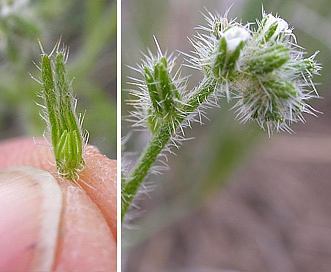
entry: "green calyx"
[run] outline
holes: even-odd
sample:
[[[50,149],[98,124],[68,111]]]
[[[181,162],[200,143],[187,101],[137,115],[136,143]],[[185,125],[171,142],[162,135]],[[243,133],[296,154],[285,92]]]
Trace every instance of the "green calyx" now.
[[[219,42],[218,50],[217,50],[213,68],[213,73],[216,78],[220,80],[224,79],[224,77],[228,77],[229,75],[231,78],[231,73],[235,70],[235,66],[238,59],[239,59],[240,53],[243,48],[245,44],[246,43],[242,40],[233,52],[229,52],[227,45],[226,37],[222,37]]]
[[[282,81],[274,79],[269,80],[262,83],[264,86],[268,91],[270,93],[274,96],[280,99],[285,99],[294,98],[298,95],[296,86],[292,83],[287,81]]]
[[[152,107],[150,108],[148,113],[149,115],[149,126],[152,132],[156,130],[157,128],[162,122],[176,119],[179,103],[181,100],[181,96],[172,79],[170,76],[169,71],[167,60],[164,56],[159,61],[155,62],[152,69],[145,67],[143,69],[145,80],[148,90]]]
[[[277,44],[270,47],[267,47],[258,51],[252,56],[248,62],[248,71],[254,74],[259,75],[263,74],[270,73],[277,69],[290,60],[290,48],[280,44]]]
[[[259,39],[262,44],[269,43],[280,42],[284,42],[286,39],[286,35],[290,33],[291,31],[288,27],[288,26],[287,22],[280,18],[275,17],[271,14],[268,14],[262,19],[261,24],[257,32]]]
[[[297,88],[294,84],[288,81],[284,81],[279,78],[268,77],[263,81],[259,81],[256,77],[254,80],[254,84],[250,85],[246,89],[242,94],[242,100],[243,104],[249,106],[251,109],[250,117],[254,119],[262,120],[266,122],[283,122],[285,117],[284,118],[285,111],[288,111],[285,106],[285,105],[289,104],[291,100],[297,100],[299,95]],[[302,112],[303,109],[300,103],[294,103],[291,111],[296,114]]]
[[[41,65],[42,80],[43,90],[42,95],[44,99],[46,111],[46,116],[50,134],[58,172],[63,176],[71,180],[75,180],[79,171],[83,168],[84,164],[83,155],[83,148],[84,142],[80,125],[78,118],[75,112],[75,101],[72,94],[70,81],[69,83],[65,66],[65,58],[66,54],[65,50],[58,52],[59,42],[56,47],[57,51],[55,57],[51,54],[47,55],[43,53]]]
[[[314,54],[312,57],[300,60],[295,60],[289,61],[288,65],[289,72],[293,72],[295,74],[299,76],[305,75],[305,77],[310,77],[314,74],[318,74],[321,67],[316,63],[314,59],[313,60]]]

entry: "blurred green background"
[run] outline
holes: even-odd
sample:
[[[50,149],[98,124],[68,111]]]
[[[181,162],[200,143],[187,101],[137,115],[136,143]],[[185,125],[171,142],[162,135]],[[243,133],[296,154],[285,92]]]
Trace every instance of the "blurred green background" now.
[[[42,103],[41,99],[36,96],[42,87],[30,78],[29,73],[36,78],[40,78],[40,73],[33,63],[40,63],[40,52],[37,39],[41,40],[46,53],[50,53],[57,40],[62,37],[62,43],[70,48],[70,52],[67,67],[69,75],[73,80],[74,95],[78,98],[77,112],[85,115],[83,128],[88,130],[90,136],[89,143],[97,146],[101,152],[114,159],[116,158],[116,27],[117,23],[116,8],[116,0],[97,0],[93,1],[71,0],[1,0],[0,5],[0,140],[22,136],[41,137],[46,127],[44,121],[38,116],[41,109],[35,102]]]
[[[319,188],[319,180],[323,183],[330,179],[331,159],[331,137],[330,114],[331,96],[328,91],[331,81],[329,74],[331,46],[331,5],[329,0],[312,1],[308,0],[264,1],[180,0],[155,1],[151,0],[123,0],[122,5],[122,113],[123,117],[122,134],[126,141],[123,165],[132,165],[149,138],[147,133],[132,130],[125,118],[129,110],[125,104],[128,94],[126,90],[131,88],[128,77],[140,76],[125,65],[136,67],[147,47],[156,52],[153,35],[155,35],[163,51],[178,53],[191,51],[192,47],[187,38],[194,35],[196,26],[206,24],[201,13],[216,12],[222,15],[233,4],[228,18],[237,18],[244,23],[261,18],[262,8],[285,19],[294,29],[298,44],[306,48],[309,57],[318,50],[317,61],[323,64],[322,75],[313,79],[318,85],[317,89],[323,98],[310,101],[313,107],[323,112],[318,117],[306,116],[306,124],[293,124],[294,135],[282,133],[273,135],[271,139],[253,123],[241,125],[235,118],[235,113],[230,109],[233,104],[220,101],[221,109],[212,109],[208,111],[204,126],[193,124],[193,130],[187,129],[185,133],[187,138],[195,138],[185,142],[179,150],[173,150],[177,156],[167,154],[169,169],[158,176],[150,175],[137,204],[138,208],[133,212],[127,229],[124,227],[122,245],[124,271],[224,271],[220,268],[231,268],[240,271],[327,271],[319,267],[314,270],[310,270],[308,265],[298,270],[278,265],[274,270],[262,265],[250,265],[240,256],[241,251],[220,244],[214,247],[207,247],[204,239],[196,243],[200,251],[189,248],[189,242],[199,236],[193,229],[194,224],[200,224],[202,233],[212,226],[221,229],[222,214],[205,222],[201,213],[208,213],[227,191],[241,183],[237,180],[245,180],[259,192],[261,187],[256,185],[258,177],[254,176],[254,167],[265,167],[264,171],[275,169],[283,175],[282,179],[268,172],[265,176],[271,179],[271,183],[281,184],[284,195],[295,173],[286,173],[290,169],[277,165],[278,161],[289,161],[296,164],[291,169],[306,170],[322,161],[322,165],[317,173],[313,172],[297,179],[300,186],[307,184],[304,177],[315,183],[315,188]],[[199,82],[201,75],[183,65],[182,75],[192,74],[189,80],[191,87]],[[231,251],[236,258],[221,262]],[[288,199],[302,199],[294,192],[294,196],[289,196]],[[255,262],[264,262],[265,260],[255,255]],[[210,231],[209,238],[214,239],[217,234]],[[318,194],[312,190],[310,194],[318,199]],[[183,57],[179,55],[178,62],[179,66],[183,61]],[[204,253],[209,256],[204,260],[200,258]],[[248,176],[243,176],[242,169],[250,169],[245,172]],[[329,247],[325,256],[330,256],[331,248]],[[240,222],[242,229],[245,229],[245,222]],[[210,266],[202,266],[207,263],[206,259],[210,261]],[[277,163],[273,161],[275,154],[280,156],[276,158]],[[243,248],[246,254],[251,248]],[[269,158],[274,164],[269,167]],[[242,201],[234,198],[230,202]],[[266,195],[266,191],[261,191],[262,196]]]

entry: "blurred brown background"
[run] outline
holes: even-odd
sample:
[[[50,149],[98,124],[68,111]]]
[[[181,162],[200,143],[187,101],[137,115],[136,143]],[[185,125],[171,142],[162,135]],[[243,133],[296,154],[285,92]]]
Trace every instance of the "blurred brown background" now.
[[[242,18],[242,22],[251,21],[261,17],[261,5],[268,12],[279,15],[293,26],[299,44],[307,49],[309,55],[320,49],[317,60],[323,64],[322,76],[314,78],[319,83],[318,90],[323,98],[313,101],[312,105],[322,113],[318,117],[306,116],[306,124],[296,124],[292,126],[295,132],[291,135],[283,133],[273,135],[270,139],[254,124],[239,124],[227,103],[221,102],[221,109],[210,109],[204,126],[195,125],[193,130],[186,130],[186,136],[196,138],[185,143],[176,154],[168,156],[170,169],[159,176],[149,176],[149,182],[152,189],[138,202],[140,209],[131,223],[131,227],[123,232],[123,271],[130,272],[169,271],[189,271],[296,272],[331,271],[331,101],[330,85],[331,17],[331,5],[329,1],[261,1],[171,0],[164,1],[146,0],[122,0],[122,71],[123,89],[127,88],[126,77],[134,75],[125,65],[135,66],[141,57],[140,50],[146,53],[146,47],[156,51],[152,36],[156,35],[162,50],[187,52],[193,50],[186,37],[191,37],[195,32],[194,27],[205,23],[200,12],[205,13],[205,9],[222,14],[233,4],[229,17]],[[148,138],[147,134],[135,132],[130,135],[126,150],[139,152]],[[195,74],[189,79],[192,86],[202,77]],[[123,136],[130,131],[129,124],[123,122]],[[183,67],[183,75],[193,72]],[[123,105],[123,116],[128,108]],[[127,97],[124,91],[123,100]]]

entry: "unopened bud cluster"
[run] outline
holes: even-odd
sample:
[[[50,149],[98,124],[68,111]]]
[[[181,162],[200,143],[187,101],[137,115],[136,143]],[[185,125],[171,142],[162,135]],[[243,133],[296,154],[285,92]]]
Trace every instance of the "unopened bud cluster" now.
[[[179,93],[177,88],[173,82],[170,76],[168,65],[168,61],[166,57],[162,56],[158,61],[155,61],[154,66],[150,68],[146,66],[143,68],[145,80],[147,87],[148,92],[151,100],[152,106],[148,111],[148,122],[152,131],[156,131],[160,124],[164,119],[170,119],[176,114],[178,106],[180,105],[181,97]],[[169,121],[173,123],[173,120]]]
[[[183,106],[183,102],[185,97],[184,91],[185,87],[185,80],[171,75],[174,67],[174,63],[175,59],[170,56],[164,56],[159,47],[159,53],[156,57],[150,53],[139,67],[139,71],[142,75],[144,79],[143,81],[136,79],[136,83],[133,85],[138,85],[140,89],[131,91],[131,94],[138,98],[128,102],[135,107],[136,111],[132,113],[132,116],[139,120],[136,125],[146,126],[153,133],[157,131],[162,124],[167,123],[172,133],[179,124],[178,118],[180,115],[180,110]]]

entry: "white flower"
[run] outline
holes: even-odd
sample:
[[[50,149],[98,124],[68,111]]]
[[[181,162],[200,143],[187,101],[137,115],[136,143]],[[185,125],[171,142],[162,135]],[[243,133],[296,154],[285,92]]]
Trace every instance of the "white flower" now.
[[[274,16],[271,14],[265,15],[264,13],[264,17],[262,21],[260,26],[260,30],[258,32],[264,40],[264,42],[272,41],[273,42],[292,34],[292,30],[289,27],[288,23],[284,20],[282,18],[278,18]]]
[[[226,39],[227,47],[227,52],[230,53],[235,51],[242,41],[246,41],[250,36],[250,34],[245,28],[237,26],[233,26],[224,32],[224,38]]]

